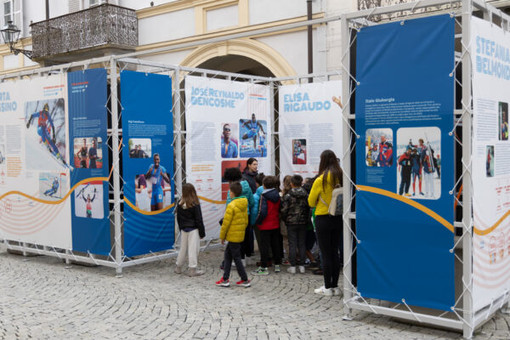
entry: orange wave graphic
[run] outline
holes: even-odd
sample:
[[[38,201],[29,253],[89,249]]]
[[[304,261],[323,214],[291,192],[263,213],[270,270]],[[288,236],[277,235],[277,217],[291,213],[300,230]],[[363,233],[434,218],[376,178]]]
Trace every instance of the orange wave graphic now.
[[[209,203],[216,204],[220,204],[218,205],[225,204],[226,204],[227,201],[226,200],[222,201],[214,200],[201,196],[198,196],[198,198]]]
[[[505,219],[509,216],[510,216],[510,210],[509,210],[493,225],[489,228],[483,230],[479,229],[475,226],[474,227],[474,233],[481,236],[487,235],[492,232],[500,226]]]
[[[415,201],[402,196],[397,194],[383,189],[367,186],[361,185],[356,186],[357,190],[369,192],[388,197],[397,200],[413,207],[416,209],[421,211],[434,219],[445,227],[451,232],[454,233],[454,226],[449,222],[434,211]]]
[[[59,200],[55,201],[41,199],[24,193],[20,191],[11,191],[7,192],[0,196],[0,201],[6,197],[10,195],[19,195],[34,201],[45,204],[53,205],[57,205],[63,203],[76,189],[80,185],[85,184],[89,182],[96,181],[106,181],[110,180],[106,177],[94,177],[85,179],[75,184],[71,189],[64,197]]]

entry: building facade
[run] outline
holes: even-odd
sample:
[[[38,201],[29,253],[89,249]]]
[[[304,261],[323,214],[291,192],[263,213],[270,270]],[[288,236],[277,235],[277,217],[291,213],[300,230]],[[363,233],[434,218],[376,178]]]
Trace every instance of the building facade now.
[[[54,64],[87,59],[99,56],[137,52],[139,58],[169,64],[197,67],[263,76],[285,77],[308,73],[307,41],[307,26],[283,29],[285,25],[307,21],[307,0],[109,0],[1,0],[2,27],[11,21],[21,30],[21,38],[16,48],[34,50],[33,61],[22,54],[13,55],[6,44],[0,45],[0,74]],[[313,73],[322,73],[340,69],[342,56],[339,19],[313,26]],[[411,1],[405,0],[311,0],[313,19],[335,17],[347,12]],[[510,7],[510,0],[488,1],[504,10]]]

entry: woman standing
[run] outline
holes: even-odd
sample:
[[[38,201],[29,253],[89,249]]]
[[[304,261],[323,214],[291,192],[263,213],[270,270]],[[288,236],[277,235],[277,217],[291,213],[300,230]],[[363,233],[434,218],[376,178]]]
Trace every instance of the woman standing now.
[[[256,176],[258,175],[258,163],[257,159],[252,157],[247,160],[247,164],[243,171],[243,179],[247,181],[253,194],[255,194],[257,190]],[[247,256],[253,256],[255,251],[254,250],[254,233],[256,233],[258,238],[258,229],[254,225],[249,224],[246,231],[245,237],[245,241],[243,247]],[[254,230],[257,229],[257,231]]]
[[[258,172],[258,163],[257,159],[252,157],[247,160],[247,164],[243,171],[243,179],[247,181],[250,186],[251,189],[253,194],[256,192],[257,188],[255,177],[257,176]]]
[[[343,174],[339,164],[339,161],[334,152],[330,150],[324,150],[320,156],[320,160],[318,177],[313,184],[308,200],[310,207],[316,207],[315,213],[316,217],[316,232],[323,263],[324,286],[314,290],[315,293],[328,296],[341,294],[338,285],[338,281],[341,269],[341,262],[339,254],[343,240],[343,227],[342,216],[332,216],[328,214],[329,203],[331,202],[333,189],[337,186],[342,184],[342,178]]]

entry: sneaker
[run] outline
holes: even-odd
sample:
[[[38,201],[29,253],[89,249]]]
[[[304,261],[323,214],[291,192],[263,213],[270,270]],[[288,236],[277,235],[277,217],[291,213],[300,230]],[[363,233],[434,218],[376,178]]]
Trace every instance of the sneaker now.
[[[280,265],[275,265],[275,270],[274,268],[275,273],[279,273],[281,270]]]
[[[333,292],[331,288],[325,288],[325,286],[321,286],[321,287],[314,290],[314,293],[326,296],[332,296],[333,294]]]
[[[291,267],[287,268],[287,272],[293,274],[297,273],[296,272],[296,267],[294,266],[289,266]]]
[[[299,266],[299,271],[302,275],[303,274],[305,273],[305,267],[303,266]]]
[[[341,294],[341,291],[339,287],[333,287],[335,288],[331,288],[332,292],[333,297],[334,296],[337,296]]]
[[[242,280],[241,280],[237,282],[236,283],[237,286],[243,287],[247,288],[251,286],[251,282],[248,278],[246,281]]]
[[[230,285],[230,284],[229,280],[224,280],[223,277],[218,281],[216,283],[217,286],[225,287],[229,287]]]
[[[174,270],[174,273],[179,274],[183,273],[182,272],[182,267],[180,266],[176,266]]]
[[[255,275],[268,275],[269,273],[267,269],[267,267],[260,267],[252,273]]]
[[[313,274],[316,275],[323,275],[323,270],[321,269],[317,269],[313,271]]]
[[[288,260],[284,260],[282,263],[283,265],[290,266],[291,264]]]

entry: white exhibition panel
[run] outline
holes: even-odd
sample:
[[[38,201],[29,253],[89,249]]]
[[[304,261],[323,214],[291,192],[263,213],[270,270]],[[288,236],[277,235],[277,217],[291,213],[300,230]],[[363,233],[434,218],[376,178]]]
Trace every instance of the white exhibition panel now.
[[[340,97],[342,90],[341,81],[329,81],[329,82],[295,85],[280,86],[279,90],[280,154],[280,166],[282,177],[287,175],[298,174],[304,178],[317,176],[319,166],[320,155],[324,150],[332,149],[340,160],[343,156],[342,139],[342,109],[331,100],[333,96]]]
[[[201,200],[201,204],[207,239],[216,239],[219,235],[219,220],[223,217],[228,186],[228,182],[222,182],[222,175],[225,169],[231,167],[240,167],[243,171],[247,158],[254,157],[258,160],[259,166],[258,171],[263,172],[267,175],[271,174],[271,134],[272,130],[270,112],[270,95],[268,86],[242,82],[214,79],[203,77],[186,76],[185,81],[186,107],[186,129],[187,133],[186,148],[186,155],[187,183],[193,183]],[[230,135],[229,147],[224,145],[223,128],[229,129]],[[252,130],[248,126],[253,114],[262,127],[255,123]],[[226,147],[228,151],[221,151]]]
[[[69,191],[69,168],[61,157],[66,157],[69,145],[67,131],[67,74],[60,74],[51,76],[0,83],[0,150],[4,158],[0,165],[0,239],[4,239],[66,249],[72,249],[70,200],[65,196]],[[48,104],[48,112],[51,117],[51,123],[41,116],[46,104]]]
[[[510,35],[499,27],[483,20],[473,17],[472,22],[471,51],[473,82],[473,104],[474,108],[473,137],[473,158],[472,162],[473,182],[473,210],[474,222],[473,245],[473,295],[474,311],[480,310],[508,292],[510,288],[510,210],[510,144],[508,126],[508,111],[510,100]]]

